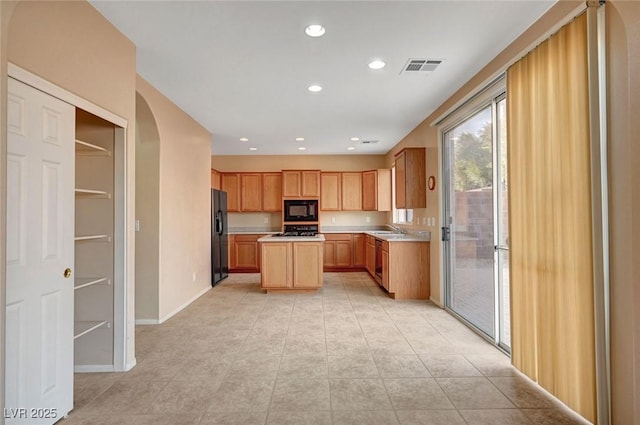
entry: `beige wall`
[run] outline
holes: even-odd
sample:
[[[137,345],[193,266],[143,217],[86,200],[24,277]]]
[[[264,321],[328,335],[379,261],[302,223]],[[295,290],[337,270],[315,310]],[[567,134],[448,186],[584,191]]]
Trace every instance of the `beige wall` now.
[[[612,408],[614,424],[640,424],[640,333],[640,262],[640,228],[638,224],[640,217],[640,146],[638,142],[640,107],[640,54],[640,2],[609,1],[606,7],[607,18],[608,82],[609,97],[608,102],[610,218],[609,223],[611,242],[610,246],[611,328],[611,354]]]
[[[15,8],[9,26],[7,56],[9,61],[76,95],[85,99],[123,118],[128,121],[126,154],[127,158],[126,171],[130,184],[127,188],[127,223],[133,223],[134,215],[135,189],[133,185],[135,178],[135,77],[135,46],[126,38],[87,2],[74,2],[20,1]],[[127,267],[125,271],[128,283],[126,312],[128,341],[126,363],[131,366],[135,360],[134,343],[134,238],[133,225],[127,229]],[[6,150],[6,140],[2,147]]]
[[[254,171],[258,172],[279,171],[285,169],[319,169],[323,171],[358,171],[384,168],[385,160],[385,155],[258,155],[218,156],[214,154],[211,158],[211,168],[225,172],[233,172]]]
[[[140,226],[136,234],[136,288],[135,315],[136,321],[157,321],[159,317],[160,223],[159,219],[160,203],[160,137],[155,119],[149,106],[143,97],[137,93],[136,98],[136,170],[137,174],[136,185],[136,218],[139,222]]]
[[[164,321],[198,296],[211,287],[210,236],[210,153],[211,134],[144,80],[138,76],[137,85],[138,93],[145,99],[155,118],[160,142],[159,193],[159,232],[160,236],[159,301],[159,320]],[[194,273],[196,277],[194,282],[192,277]]]

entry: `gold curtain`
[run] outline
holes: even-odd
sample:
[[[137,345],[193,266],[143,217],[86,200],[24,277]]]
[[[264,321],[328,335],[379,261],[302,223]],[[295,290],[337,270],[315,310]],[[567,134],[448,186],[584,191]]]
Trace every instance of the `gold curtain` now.
[[[586,14],[582,14],[507,70],[507,94],[509,187],[512,326],[512,361],[515,366],[588,420],[596,422],[596,395],[591,200],[587,24]]]

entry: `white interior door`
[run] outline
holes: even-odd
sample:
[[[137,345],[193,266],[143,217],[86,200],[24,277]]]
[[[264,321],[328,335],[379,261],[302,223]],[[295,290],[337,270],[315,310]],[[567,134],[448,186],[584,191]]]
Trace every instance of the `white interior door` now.
[[[73,331],[74,299],[73,278],[64,272],[74,266],[74,160],[75,108],[70,105],[11,78],[8,82],[8,109],[7,198],[7,256],[5,418],[8,424],[53,424],[68,413],[73,407]]]

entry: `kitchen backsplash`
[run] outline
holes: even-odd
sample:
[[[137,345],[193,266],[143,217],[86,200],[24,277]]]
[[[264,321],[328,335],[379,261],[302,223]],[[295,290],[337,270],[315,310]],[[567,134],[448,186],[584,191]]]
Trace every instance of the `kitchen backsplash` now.
[[[365,211],[328,211],[326,212],[320,212],[320,227],[337,227],[341,228],[356,227],[374,227],[384,225],[387,221],[387,212]],[[229,228],[240,229],[246,228],[253,229],[261,229],[264,231],[277,231],[281,228],[282,220],[281,213],[228,213]]]

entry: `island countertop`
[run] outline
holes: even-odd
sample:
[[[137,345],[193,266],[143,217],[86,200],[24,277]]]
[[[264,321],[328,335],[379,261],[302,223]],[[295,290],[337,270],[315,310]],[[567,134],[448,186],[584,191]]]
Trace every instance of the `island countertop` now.
[[[323,234],[318,234],[315,236],[279,236],[269,235],[261,237],[257,242],[324,242],[325,238]]]

